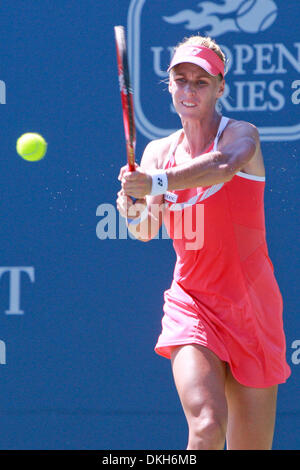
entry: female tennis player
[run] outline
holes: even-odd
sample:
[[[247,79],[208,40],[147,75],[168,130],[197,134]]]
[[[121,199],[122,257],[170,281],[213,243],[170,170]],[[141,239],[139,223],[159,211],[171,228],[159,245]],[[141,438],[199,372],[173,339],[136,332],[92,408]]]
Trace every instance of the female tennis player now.
[[[268,253],[265,230],[264,204],[265,171],[258,132],[254,125],[222,116],[216,110],[217,100],[223,95],[225,83],[224,74],[225,57],[219,46],[208,37],[193,36],[177,46],[169,68],[169,89],[176,110],[181,119],[182,128],[168,137],[150,142],[145,149],[140,166],[131,174],[124,166],[120,172],[121,189],[118,194],[117,207],[121,214],[128,219],[129,230],[140,240],[147,241],[156,236],[163,219],[174,245],[177,256],[173,282],[164,295],[164,313],[162,321],[162,331],[154,348],[157,353],[170,359],[175,382],[189,428],[187,449],[224,449],[225,441],[227,449],[271,449],[274,430],[278,384],[286,381],[291,372],[285,357],[285,338],[282,320],[282,298]],[[130,196],[138,199],[134,204]]]

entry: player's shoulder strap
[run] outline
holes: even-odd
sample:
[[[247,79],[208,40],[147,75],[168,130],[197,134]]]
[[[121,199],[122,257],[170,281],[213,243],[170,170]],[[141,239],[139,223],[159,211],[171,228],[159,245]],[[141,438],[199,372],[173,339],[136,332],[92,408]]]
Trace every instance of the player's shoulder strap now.
[[[223,116],[222,115],[217,133],[214,143],[214,147],[213,150],[216,151],[217,149],[219,139],[228,123],[230,119],[230,118]]]
[[[169,150],[163,166],[164,170],[169,163],[170,162],[172,166],[173,163],[174,153],[176,149],[180,139],[181,135],[183,131],[182,129],[179,129],[172,134],[172,142],[171,142]]]

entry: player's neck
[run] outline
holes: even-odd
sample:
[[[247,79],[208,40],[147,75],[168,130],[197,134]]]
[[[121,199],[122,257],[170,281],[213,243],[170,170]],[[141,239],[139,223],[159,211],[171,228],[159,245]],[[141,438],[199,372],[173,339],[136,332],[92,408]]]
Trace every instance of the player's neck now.
[[[182,120],[182,123],[184,132],[184,136],[181,144],[184,149],[186,153],[190,154],[192,158],[204,152],[212,143],[215,138],[219,125],[221,117],[218,113],[214,112],[210,119],[206,118],[202,120]]]

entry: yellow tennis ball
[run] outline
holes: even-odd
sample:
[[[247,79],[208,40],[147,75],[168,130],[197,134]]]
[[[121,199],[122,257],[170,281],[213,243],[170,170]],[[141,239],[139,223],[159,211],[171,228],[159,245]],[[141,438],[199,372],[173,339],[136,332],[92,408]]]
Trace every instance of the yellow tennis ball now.
[[[40,134],[36,133],[26,133],[18,138],[16,146],[17,153],[24,159],[32,162],[41,160],[45,156],[47,149],[47,144],[44,138]]]

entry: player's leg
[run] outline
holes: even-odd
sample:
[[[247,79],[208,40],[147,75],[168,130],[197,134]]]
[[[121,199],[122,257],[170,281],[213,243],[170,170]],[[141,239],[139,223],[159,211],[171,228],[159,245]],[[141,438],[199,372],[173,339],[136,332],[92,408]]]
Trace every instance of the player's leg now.
[[[266,450],[271,449],[274,431],[276,410],[277,386],[265,388],[255,388],[243,386],[233,377],[229,370],[226,382],[226,392],[228,407],[227,446],[228,450]]]
[[[187,421],[189,430],[188,450],[211,450],[224,448],[226,431],[227,417],[227,406],[225,394],[226,366],[213,352],[204,347],[196,345],[186,345],[175,348],[171,358],[174,378],[177,389]]]

